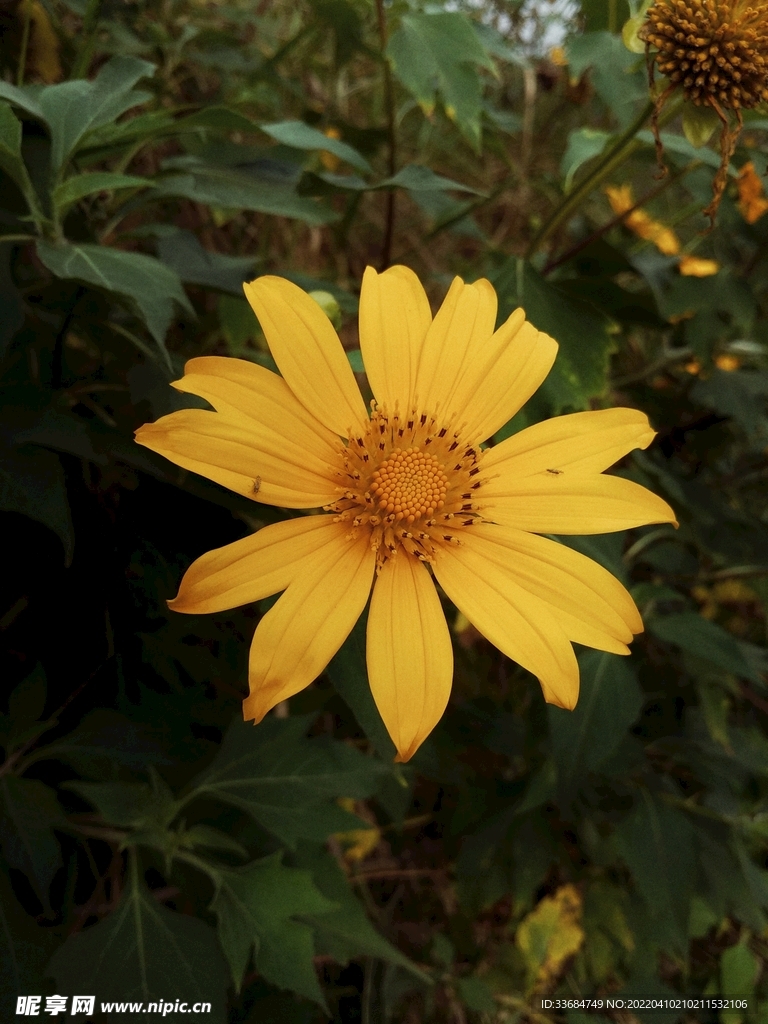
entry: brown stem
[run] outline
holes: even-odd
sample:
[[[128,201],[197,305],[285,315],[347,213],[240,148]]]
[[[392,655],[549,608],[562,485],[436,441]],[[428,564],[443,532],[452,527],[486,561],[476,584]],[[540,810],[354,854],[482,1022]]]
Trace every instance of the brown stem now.
[[[380,44],[384,74],[384,95],[387,119],[388,151],[388,175],[393,178],[396,173],[397,164],[394,89],[391,70],[386,54],[388,38],[384,0],[376,0],[376,6]],[[395,219],[395,190],[391,187],[386,193],[385,220],[385,231],[379,270],[383,271],[390,265],[391,261]]]

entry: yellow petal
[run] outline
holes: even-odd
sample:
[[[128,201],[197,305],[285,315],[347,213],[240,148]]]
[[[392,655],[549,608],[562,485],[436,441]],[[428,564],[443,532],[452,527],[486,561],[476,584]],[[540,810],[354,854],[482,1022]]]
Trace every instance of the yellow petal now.
[[[482,279],[472,284],[466,284],[457,276],[452,284],[426,335],[416,375],[415,396],[421,410],[433,414],[438,413],[445,422],[460,411],[453,396],[465,367],[487,343],[493,332],[497,311],[497,301],[495,291],[487,280]]]
[[[204,554],[190,565],[181,582],[178,594],[168,605],[173,611],[194,614],[214,613],[259,600],[284,590],[293,580],[305,559],[339,532],[332,515],[300,517],[266,526],[254,534]]]
[[[249,668],[250,695],[243,703],[244,719],[259,722],[272,707],[303,689],[321,674],[344,642],[364,608],[369,596],[375,565],[375,556],[365,536],[358,540],[347,540],[348,524],[339,523],[335,534],[318,550],[304,560],[283,595],[259,622],[251,645]]]
[[[602,410],[580,412],[548,419],[521,431],[487,451],[483,459],[483,474],[499,478],[493,482],[493,487],[504,487],[511,482],[552,469],[582,473],[599,473],[608,468],[633,449],[648,447],[655,435],[645,414],[627,407]]]
[[[330,466],[302,447],[301,440],[305,433],[287,414],[284,420],[272,417],[273,427],[239,416],[236,421],[218,412],[187,408],[170,414],[136,431],[136,441],[184,468],[197,473],[231,490],[264,503],[290,508],[310,508],[328,504],[338,496]]]
[[[501,544],[469,529],[462,534],[462,544],[456,547],[447,545],[438,549],[434,565],[435,576],[452,602],[479,631],[502,652],[539,678],[546,701],[571,710],[577,702],[579,687],[579,670],[572,646],[551,607],[543,600],[520,585],[510,570],[510,553]]]
[[[416,275],[406,266],[393,266],[380,275],[372,268],[367,266],[363,279],[360,299],[359,318],[360,348],[371,389],[378,402],[392,412],[397,402],[401,413],[407,413],[413,405],[416,372],[424,340],[432,320],[431,312],[425,292]]]
[[[385,563],[374,585],[367,628],[367,660],[369,680],[374,700],[398,752],[396,761],[407,762],[442,717],[450,695],[453,671],[453,656],[449,631],[434,584],[424,564],[402,551]]]
[[[545,470],[539,474],[516,481],[491,480],[482,490],[484,516],[497,523],[536,533],[568,535],[609,533],[654,523],[677,523],[674,512],[667,503],[647,489],[631,481],[616,476],[575,474],[566,470],[552,475]]]
[[[466,423],[463,435],[476,442],[487,439],[509,421],[541,385],[551,369],[558,351],[557,342],[524,320],[524,311],[518,308],[486,343],[484,347],[466,367],[465,372],[456,390],[455,402],[461,411],[459,421]]]
[[[496,548],[499,562],[504,562],[510,575],[523,589],[544,601],[549,607],[570,641],[619,654],[628,654],[627,643],[643,629],[642,620],[631,596],[618,580],[595,561],[564,545],[548,539],[506,527],[480,524],[472,528],[472,537],[480,537]]]
[[[294,394],[313,416],[340,436],[347,436],[349,428],[367,420],[367,413],[350,365],[335,331],[328,318],[315,300],[293,283],[280,277],[264,276],[244,285],[245,294],[259,320],[274,358],[283,377]]]

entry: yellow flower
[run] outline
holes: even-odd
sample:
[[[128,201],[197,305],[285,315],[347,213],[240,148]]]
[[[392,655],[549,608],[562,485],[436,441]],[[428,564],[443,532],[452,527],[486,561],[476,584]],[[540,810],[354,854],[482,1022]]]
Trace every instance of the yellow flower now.
[[[749,161],[741,168],[737,180],[737,186],[739,198],[738,202],[739,210],[747,223],[752,224],[762,217],[768,209],[768,200],[765,196],[762,182],[755,170],[753,162]]]
[[[721,370],[727,372],[732,372],[740,368],[741,364],[740,358],[731,354],[720,354],[715,359],[715,365]]]
[[[441,718],[449,698],[453,671],[452,645],[436,584],[486,639],[539,678],[547,701],[569,709],[576,705],[580,678],[572,642],[622,654],[643,623],[630,595],[604,568],[581,554],[540,534],[597,534],[675,520],[672,509],[648,489],[602,472],[634,448],[646,448],[655,435],[645,415],[629,408],[579,412],[533,425],[486,451],[479,445],[508,422],[545,380],[555,359],[558,344],[529,324],[520,308],[494,333],[498,300],[488,280],[467,284],[456,278],[434,320],[424,291],[413,271],[398,265],[381,274],[367,268],[360,298],[360,346],[374,400],[369,415],[335,330],[316,302],[288,280],[266,275],[244,286],[282,376],[235,357],[203,357],[190,360],[175,388],[204,397],[216,410],[182,409],[138,429],[136,440],[174,462],[254,500],[285,508],[325,508],[325,513],[282,521],[198,558],[187,570],[171,609],[189,613],[217,612],[285,591],[257,625],[251,648],[245,718],[259,721],[276,705],[312,683],[338,651],[371,597],[367,631],[367,667],[372,694],[402,762],[408,760]]]
[[[325,169],[331,172],[335,172],[338,168],[341,162],[338,156],[328,151],[320,151],[320,160]],[[340,140],[341,136],[341,132],[335,127],[331,126],[324,131],[324,135],[328,138],[335,140]]]
[[[639,209],[633,210],[634,202],[631,185],[626,184],[618,187],[607,186],[605,191],[612,209],[616,215],[627,214],[623,221],[627,228],[643,239],[653,242],[661,253],[667,255],[676,255],[680,249],[680,243],[674,231],[661,223],[652,219],[645,211]]]
[[[711,276],[719,272],[720,267],[717,261],[710,259],[696,257],[692,255],[684,255],[679,259],[678,269],[680,274],[684,276],[689,276],[702,277]]]

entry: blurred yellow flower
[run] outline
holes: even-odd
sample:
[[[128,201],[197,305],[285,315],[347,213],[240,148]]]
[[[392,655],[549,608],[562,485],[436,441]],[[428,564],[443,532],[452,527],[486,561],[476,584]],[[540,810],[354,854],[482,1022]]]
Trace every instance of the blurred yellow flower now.
[[[666,255],[676,255],[680,250],[680,243],[674,231],[661,223],[652,219],[644,210],[631,210],[635,203],[632,193],[632,188],[630,184],[625,184],[617,187],[608,185],[604,190],[613,211],[617,215],[626,214],[623,221],[627,228],[640,237],[653,243],[659,251]]]
[[[696,376],[700,374],[701,370],[701,365],[698,360],[694,359],[684,365],[685,371],[690,374]]]
[[[47,84],[59,82],[63,76],[59,53],[60,43],[46,10],[40,0],[23,0],[18,9],[18,17],[23,21],[29,17],[30,33],[28,60],[29,70]]]
[[[568,59],[565,51],[562,46],[553,46],[549,52],[549,59],[551,63],[559,67],[566,67],[568,64]]]
[[[720,354],[715,359],[715,365],[721,370],[728,372],[732,372],[740,368],[741,364],[740,358],[734,355],[728,354]]]
[[[328,151],[320,151],[320,160],[325,169],[331,172],[335,172],[338,168],[341,162],[338,156]],[[341,136],[341,132],[335,127],[331,126],[324,131],[324,135],[328,138],[335,140],[340,140]]]
[[[692,255],[684,255],[680,257],[678,265],[679,273],[684,276],[704,277],[711,276],[718,273],[720,269],[720,265],[717,261],[710,259],[696,257]]]
[[[753,162],[749,161],[741,168],[737,180],[737,186],[739,198],[738,202],[739,210],[747,223],[752,224],[762,217],[768,209],[768,200],[765,196],[762,182],[755,170]]]
[[[624,655],[643,622],[626,589],[598,563],[542,534],[598,534],[676,519],[668,504],[635,482],[603,473],[630,450],[647,447],[655,435],[643,413],[624,408],[579,412],[535,424],[485,451],[479,445],[506,424],[540,386],[554,363],[558,343],[532,326],[519,308],[494,332],[498,298],[488,280],[467,284],[456,277],[434,320],[424,291],[413,271],[398,265],[381,274],[367,268],[360,298],[360,346],[374,400],[368,413],[338,337],[319,305],[295,284],[267,275],[244,286],[282,376],[242,359],[222,357],[193,358],[175,388],[203,397],[216,410],[183,409],[139,429],[136,440],[178,464],[251,499],[282,508],[324,508],[326,513],[284,520],[197,559],[185,574],[171,609],[194,614],[218,612],[285,591],[257,625],[251,648],[245,718],[256,720],[320,676],[371,599],[367,629],[367,664],[371,691],[401,761],[408,761],[439,720],[449,699],[453,672],[452,646],[436,583],[480,633],[539,679],[547,702],[573,709],[580,686],[573,642]]]

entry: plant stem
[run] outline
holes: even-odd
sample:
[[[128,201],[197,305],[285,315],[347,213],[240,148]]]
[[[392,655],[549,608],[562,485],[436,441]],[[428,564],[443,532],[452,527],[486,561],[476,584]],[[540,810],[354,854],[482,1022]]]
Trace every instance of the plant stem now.
[[[387,119],[388,149],[388,176],[393,178],[396,173],[397,167],[396,132],[395,119],[394,90],[391,69],[386,56],[386,50],[388,39],[384,0],[376,0],[376,7],[380,44],[384,75],[384,95]],[[385,270],[390,264],[391,260],[395,218],[395,201],[396,195],[393,187],[386,192],[385,231],[379,270]]]
[[[17,79],[16,83],[19,88],[23,85],[25,75],[29,42],[31,30],[32,0],[24,0],[23,7],[24,17],[21,43],[17,66]]]
[[[570,216],[583,200],[588,195],[641,145],[635,137],[653,112],[654,102],[650,99],[639,115],[619,137],[593,170],[580,183],[572,192],[568,194],[535,236],[528,247],[526,258],[530,259],[542,245]]]

